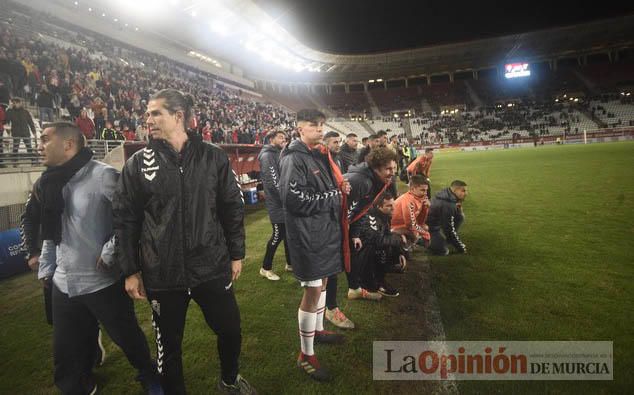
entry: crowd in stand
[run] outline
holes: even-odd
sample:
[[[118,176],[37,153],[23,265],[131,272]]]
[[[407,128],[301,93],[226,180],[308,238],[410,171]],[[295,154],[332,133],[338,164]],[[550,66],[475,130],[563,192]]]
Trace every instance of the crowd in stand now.
[[[75,121],[88,139],[143,140],[148,136],[142,124],[149,96],[154,92],[167,87],[173,87],[194,96],[198,104],[190,128],[198,131],[206,141],[217,143],[259,143],[265,134],[274,129],[288,130],[293,127],[293,120],[289,113],[273,105],[252,100],[239,89],[232,89],[218,83],[212,76],[148,54],[121,49],[104,39],[93,39],[84,48],[76,45],[59,46],[33,34],[21,32],[10,25],[2,31],[0,41],[0,103],[8,104],[10,96],[22,96],[27,104],[38,109],[40,124],[58,119]]]

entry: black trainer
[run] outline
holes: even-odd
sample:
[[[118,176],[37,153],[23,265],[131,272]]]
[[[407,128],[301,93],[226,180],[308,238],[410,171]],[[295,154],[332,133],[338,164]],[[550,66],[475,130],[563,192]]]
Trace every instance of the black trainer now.
[[[239,373],[236,378],[235,383],[230,385],[225,383],[221,378],[218,384],[218,389],[221,393],[225,394],[238,395],[257,395],[257,392]]]
[[[378,292],[382,295],[386,297],[396,297],[400,295],[398,289],[390,287],[386,285],[384,286],[379,287]]]

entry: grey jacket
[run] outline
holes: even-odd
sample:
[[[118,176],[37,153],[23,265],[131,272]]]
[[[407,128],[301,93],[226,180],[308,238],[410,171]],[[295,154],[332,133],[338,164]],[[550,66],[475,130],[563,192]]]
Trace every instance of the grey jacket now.
[[[280,174],[279,167],[280,149],[272,145],[265,145],[258,156],[260,164],[260,171],[263,182],[265,195],[266,198],[265,203],[271,223],[275,224],[284,223],[284,212],[280,198],[279,189],[279,181]]]
[[[97,270],[96,263],[100,256],[107,265],[112,267],[114,249],[112,200],[119,174],[114,168],[92,159],[72,177],[63,189],[65,205],[62,217],[62,242],[56,246],[52,240],[44,240],[39,267],[38,278],[52,277],[55,284],[63,291],[67,290],[69,297],[92,293],[112,285],[121,277],[120,271],[114,267],[109,272]]]

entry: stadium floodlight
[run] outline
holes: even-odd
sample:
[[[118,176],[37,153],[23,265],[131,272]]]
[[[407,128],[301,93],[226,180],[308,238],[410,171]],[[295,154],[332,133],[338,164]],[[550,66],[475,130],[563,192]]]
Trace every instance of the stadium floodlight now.
[[[375,82],[381,82],[384,80],[380,78],[375,80],[377,81]]]
[[[88,9],[89,12],[92,12],[92,8],[90,6]]]
[[[373,83],[376,81],[373,79],[369,80],[368,79],[368,83]]]
[[[127,23],[125,23],[125,27],[128,27],[130,25]]]
[[[118,22],[118,18],[114,18],[113,20],[114,22]]]
[[[135,27],[135,31],[139,31],[139,28],[137,27]]]
[[[80,5],[79,4],[78,1],[75,1],[74,4],[76,6]]]
[[[102,13],[102,17],[106,17],[106,14],[104,13]]]

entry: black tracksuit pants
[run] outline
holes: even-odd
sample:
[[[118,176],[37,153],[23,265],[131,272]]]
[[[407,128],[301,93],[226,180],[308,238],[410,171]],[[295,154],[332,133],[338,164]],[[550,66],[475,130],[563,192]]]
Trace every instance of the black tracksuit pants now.
[[[97,292],[70,298],[67,294],[63,293],[53,284],[52,296],[54,339],[54,362],[55,366],[54,381],[63,394],[86,394],[90,390],[91,376],[95,358],[95,344],[100,322],[112,340],[122,349],[130,363],[142,375],[147,377],[154,374],[154,367],[145,336],[139,326],[135,314],[133,303],[125,291],[122,280]]]
[[[206,282],[188,290],[160,291],[147,291],[147,296],[153,311],[153,325],[155,329],[157,348],[157,363],[162,385],[165,393],[170,395],[186,393],[184,382],[182,359],[182,344],[186,314],[190,300],[193,299],[200,307],[208,325],[217,334],[217,347],[221,365],[221,371],[222,380],[226,383],[234,383],[239,370],[239,358],[241,346],[241,338],[240,315],[230,278],[220,278]]]
[[[289,252],[287,244],[285,227],[285,223],[272,223],[273,232],[267,244],[266,251],[263,262],[262,268],[266,270],[272,270],[273,258],[278,247],[281,242],[285,243],[284,244],[286,261],[289,266],[291,265],[290,261]]]

